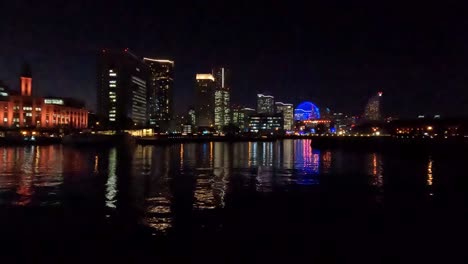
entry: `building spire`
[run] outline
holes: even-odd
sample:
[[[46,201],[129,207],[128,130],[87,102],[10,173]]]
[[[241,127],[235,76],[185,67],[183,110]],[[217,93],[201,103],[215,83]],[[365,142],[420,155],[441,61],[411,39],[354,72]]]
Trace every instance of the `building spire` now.
[[[21,81],[20,88],[21,86],[21,95],[24,96],[31,96],[32,94],[32,78],[31,69],[28,63],[24,63],[23,67],[22,67],[20,79]]]
[[[21,73],[21,77],[26,77],[30,78],[32,77],[31,68],[29,64],[25,62],[22,67]]]

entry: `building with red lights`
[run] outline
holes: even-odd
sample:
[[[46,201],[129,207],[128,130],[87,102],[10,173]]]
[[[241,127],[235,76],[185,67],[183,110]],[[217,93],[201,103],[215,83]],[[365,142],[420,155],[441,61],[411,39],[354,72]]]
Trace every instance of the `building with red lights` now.
[[[5,128],[24,128],[28,127],[35,128],[71,128],[80,129],[87,128],[88,122],[88,112],[85,108],[83,103],[70,98],[46,97],[36,97],[32,96],[32,75],[29,67],[25,65],[20,78],[20,93],[9,89],[5,87],[0,88],[0,127]]]

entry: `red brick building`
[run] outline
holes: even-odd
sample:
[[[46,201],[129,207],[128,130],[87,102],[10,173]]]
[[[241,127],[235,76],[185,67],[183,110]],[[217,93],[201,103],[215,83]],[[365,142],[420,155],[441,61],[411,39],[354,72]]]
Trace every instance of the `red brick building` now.
[[[26,127],[47,128],[56,128],[60,127],[77,128],[87,128],[88,122],[88,110],[84,109],[84,104],[73,99],[68,98],[46,97],[32,97],[32,78],[29,70],[26,68],[21,77],[21,93],[9,90],[5,87],[0,87],[0,127],[7,128],[22,128]]]

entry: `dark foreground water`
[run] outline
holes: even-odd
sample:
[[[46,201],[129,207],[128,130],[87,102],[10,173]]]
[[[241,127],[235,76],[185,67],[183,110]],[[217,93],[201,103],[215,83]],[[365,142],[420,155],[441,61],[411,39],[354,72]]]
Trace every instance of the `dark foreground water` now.
[[[136,146],[124,149],[71,148],[59,146],[0,147],[0,262],[29,260],[34,262],[85,263],[188,263],[304,262],[327,263],[406,263],[451,262],[464,256],[467,244],[468,153],[434,153],[417,151],[367,152],[356,150],[320,150],[311,147],[308,140],[286,140],[281,142],[184,144],[169,146]]]

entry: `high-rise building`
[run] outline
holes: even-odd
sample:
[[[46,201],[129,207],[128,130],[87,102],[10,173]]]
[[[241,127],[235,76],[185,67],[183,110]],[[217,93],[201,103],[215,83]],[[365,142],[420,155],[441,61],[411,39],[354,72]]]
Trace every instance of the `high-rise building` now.
[[[381,120],[381,98],[383,93],[382,92],[378,92],[378,94],[370,98],[367,104],[365,109],[364,116],[365,120],[370,121],[377,121]]]
[[[144,58],[143,61],[150,67],[150,82],[148,86],[148,110],[149,126],[159,126],[164,129],[167,129],[173,114],[173,96],[174,74],[174,61],[148,58]]]
[[[190,124],[194,126],[196,125],[196,113],[194,108],[190,108],[188,112],[189,120],[190,120]]]
[[[230,107],[229,109],[230,97],[229,90],[225,88],[216,88],[215,91],[215,105],[214,112],[215,122],[214,122],[216,129],[221,130],[223,126],[229,125],[230,121]]]
[[[241,131],[244,130],[245,126],[245,118],[244,111],[241,110],[244,108],[238,105],[233,105],[231,108],[232,119],[231,120],[232,124],[233,124],[238,127]]]
[[[213,127],[215,122],[214,118],[215,110],[215,77],[211,74],[197,74],[196,77],[196,99],[195,97],[196,105],[195,109],[196,115],[196,125],[199,127]]]
[[[149,76],[149,67],[139,58],[127,49],[123,50],[111,50],[105,49],[99,54],[97,69],[97,102],[98,113],[102,120],[104,125],[110,128],[121,129],[147,125],[147,91]]]
[[[219,68],[214,68],[212,72],[215,79],[217,89],[218,88],[229,88],[231,87],[230,78],[230,72],[227,68],[223,67],[217,67]]]
[[[283,115],[283,125],[284,125],[283,129],[286,130],[292,130],[294,122],[294,111],[293,104],[286,103],[280,102],[276,102],[275,105],[276,109],[276,113],[279,113]]]
[[[270,95],[258,94],[257,95],[257,113],[262,114],[274,114],[275,110],[274,105],[274,97]]]
[[[214,112],[215,118],[215,125],[216,129],[221,130],[223,126],[227,125],[231,122],[230,107],[230,92],[229,75],[229,71],[223,67],[213,69],[213,75],[215,79],[215,114]]]

